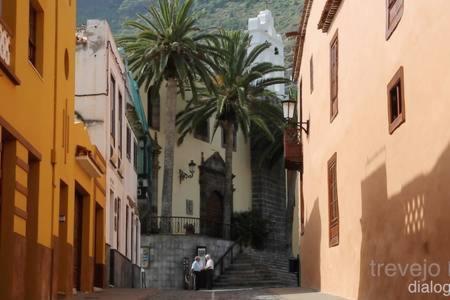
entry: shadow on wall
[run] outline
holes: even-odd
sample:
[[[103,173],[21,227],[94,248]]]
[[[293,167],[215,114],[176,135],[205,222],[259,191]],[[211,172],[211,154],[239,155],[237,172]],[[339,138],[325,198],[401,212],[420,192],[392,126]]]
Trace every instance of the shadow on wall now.
[[[430,173],[421,175],[406,184],[398,194],[388,198],[387,193],[387,178],[386,165],[381,166],[361,183],[362,203],[362,216],[361,220],[362,238],[359,294],[357,298],[366,300],[377,299],[443,299],[442,293],[417,293],[427,289],[431,291],[430,282],[445,284],[450,283],[449,271],[450,251],[450,236],[448,232],[450,224],[450,144],[437,161],[434,167]],[[450,285],[443,288],[449,292]],[[439,275],[438,267],[431,264],[438,264],[440,269]],[[424,273],[429,275],[424,280]],[[419,276],[417,269],[422,271]],[[420,281],[419,285],[414,283]]]
[[[321,286],[320,250],[321,246],[321,219],[319,207],[319,199],[317,198],[314,203],[314,205],[309,218],[305,225],[305,233],[302,238],[301,243],[300,259],[301,265],[301,286],[320,290]]]

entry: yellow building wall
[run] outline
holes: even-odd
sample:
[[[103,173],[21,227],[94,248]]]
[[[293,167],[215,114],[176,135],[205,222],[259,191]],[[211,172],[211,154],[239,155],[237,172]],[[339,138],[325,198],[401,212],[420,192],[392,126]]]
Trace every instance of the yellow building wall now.
[[[72,293],[72,268],[69,251],[73,241],[75,182],[79,182],[94,199],[90,208],[88,230],[89,242],[86,246],[87,268],[92,269],[93,245],[93,221],[96,202],[104,208],[104,187],[104,177],[97,179],[97,186],[80,171],[75,162],[75,148],[79,143],[92,147],[85,133],[74,127],[74,68],[76,9],[76,1],[35,0],[25,1],[2,1],[3,14],[0,19],[11,31],[12,41],[11,48],[12,58],[9,73],[3,66],[0,72],[0,136],[2,144],[2,196],[0,258],[0,299],[47,299],[58,292]],[[33,66],[28,59],[29,9],[30,2],[38,11],[37,32],[37,67]],[[64,223],[60,222],[60,200],[62,181],[67,188],[67,214]],[[92,290],[92,270],[89,279],[83,279],[82,289],[86,291]],[[60,226],[65,229],[64,241],[59,241]],[[95,262],[104,263],[104,257],[99,257]],[[14,81],[8,73],[12,74],[18,81]],[[63,254],[69,259],[64,261]]]

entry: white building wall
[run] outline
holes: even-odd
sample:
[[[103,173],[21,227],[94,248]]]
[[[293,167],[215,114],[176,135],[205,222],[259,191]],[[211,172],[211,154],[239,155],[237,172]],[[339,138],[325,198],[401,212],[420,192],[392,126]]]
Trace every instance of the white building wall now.
[[[259,13],[257,17],[248,19],[248,31],[252,38],[250,50],[256,46],[266,42],[266,41],[270,43],[271,47],[264,51],[256,60],[256,62],[270,62],[276,65],[284,66],[284,44],[281,35],[277,33],[274,24],[274,20],[271,11],[265,10]],[[285,95],[285,84],[280,84],[278,85],[274,85],[268,89],[276,93],[281,97]],[[279,77],[284,77],[284,72],[276,72],[266,75],[266,78]]]
[[[125,114],[126,109],[127,85],[124,65],[117,50],[110,28],[106,21],[88,20],[85,30],[80,30],[77,34],[86,38],[86,43],[77,43],[76,64],[76,92],[75,111],[85,120],[91,140],[99,149],[107,161],[106,182],[107,193],[106,212],[106,242],[112,249],[116,249],[131,260],[131,212],[138,216],[136,201],[137,197],[137,175],[133,165],[133,145],[131,149],[131,156],[129,161],[126,156],[126,129],[128,123]],[[115,133],[116,137],[114,143],[111,134],[111,92],[115,92],[115,122],[116,128]],[[119,151],[119,92],[122,96],[122,152]],[[111,161],[114,151],[121,161],[121,176],[118,169]],[[117,228],[119,232],[115,231],[114,220],[115,215],[120,215]],[[118,197],[120,201],[119,212],[115,213],[115,201]],[[111,91],[111,75],[115,80],[116,91]],[[127,205],[129,208],[128,227],[126,223],[126,209]],[[139,239],[134,239],[136,248],[140,244]],[[128,241],[125,240],[127,227],[128,229]],[[136,136],[131,130],[133,142]],[[125,251],[128,243],[128,255]],[[135,230],[140,226],[138,221]]]
[[[199,167],[201,163],[202,152],[205,160],[206,160],[217,151],[224,160],[225,158],[225,150],[222,146],[221,141],[221,129],[219,128],[216,133],[214,139],[210,142],[206,142],[196,138],[192,134],[187,136],[182,144],[175,147],[172,210],[172,216],[200,218],[200,198]],[[236,176],[233,182],[235,189],[233,197],[233,206],[234,212],[248,211],[252,208],[251,193],[251,165],[250,142],[246,143],[243,136],[242,131],[239,130],[237,136],[237,148],[233,155],[233,172]],[[151,129],[151,137],[157,136],[158,144],[162,147],[158,162],[160,167],[158,181],[158,215],[161,215],[163,179],[164,153],[164,149],[166,141],[165,131],[166,121],[166,102],[165,86],[161,90],[160,130]],[[192,159],[197,165],[193,178],[187,179],[180,183],[179,176],[179,169],[188,172],[188,164]],[[186,210],[186,200],[193,200],[193,215],[187,215]],[[180,111],[187,105],[185,101],[178,99],[177,106],[177,110]],[[141,95],[142,99],[148,99],[145,91],[141,90]],[[212,137],[213,129],[213,120],[210,120],[210,134]],[[147,104],[145,104],[145,110],[148,114]]]

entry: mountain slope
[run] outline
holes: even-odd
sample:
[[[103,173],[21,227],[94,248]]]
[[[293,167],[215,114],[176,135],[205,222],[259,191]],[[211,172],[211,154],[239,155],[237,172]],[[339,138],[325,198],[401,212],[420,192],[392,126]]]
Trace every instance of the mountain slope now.
[[[258,12],[267,8],[271,10],[274,17],[277,31],[282,34],[287,32],[296,30],[304,0],[233,0],[229,1],[223,0],[195,0],[195,10],[202,10],[202,17],[199,23],[203,29],[213,28],[240,29],[246,29],[248,18],[257,16]],[[126,30],[123,25],[125,21],[135,18],[137,13],[145,13],[145,9],[157,0],[78,0],[78,24],[80,25],[86,22],[87,19],[107,19],[112,27],[113,32],[117,35],[122,33]],[[286,41],[286,58],[290,62],[291,56],[292,41]]]

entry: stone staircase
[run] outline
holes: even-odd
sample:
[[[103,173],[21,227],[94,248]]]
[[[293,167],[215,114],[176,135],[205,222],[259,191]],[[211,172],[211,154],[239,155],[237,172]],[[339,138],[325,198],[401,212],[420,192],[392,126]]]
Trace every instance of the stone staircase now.
[[[297,275],[288,272],[288,255],[279,252],[257,251],[252,249],[246,248],[243,252],[236,257],[233,264],[220,276],[215,281],[214,288],[219,289],[239,288],[262,287],[297,287]]]

